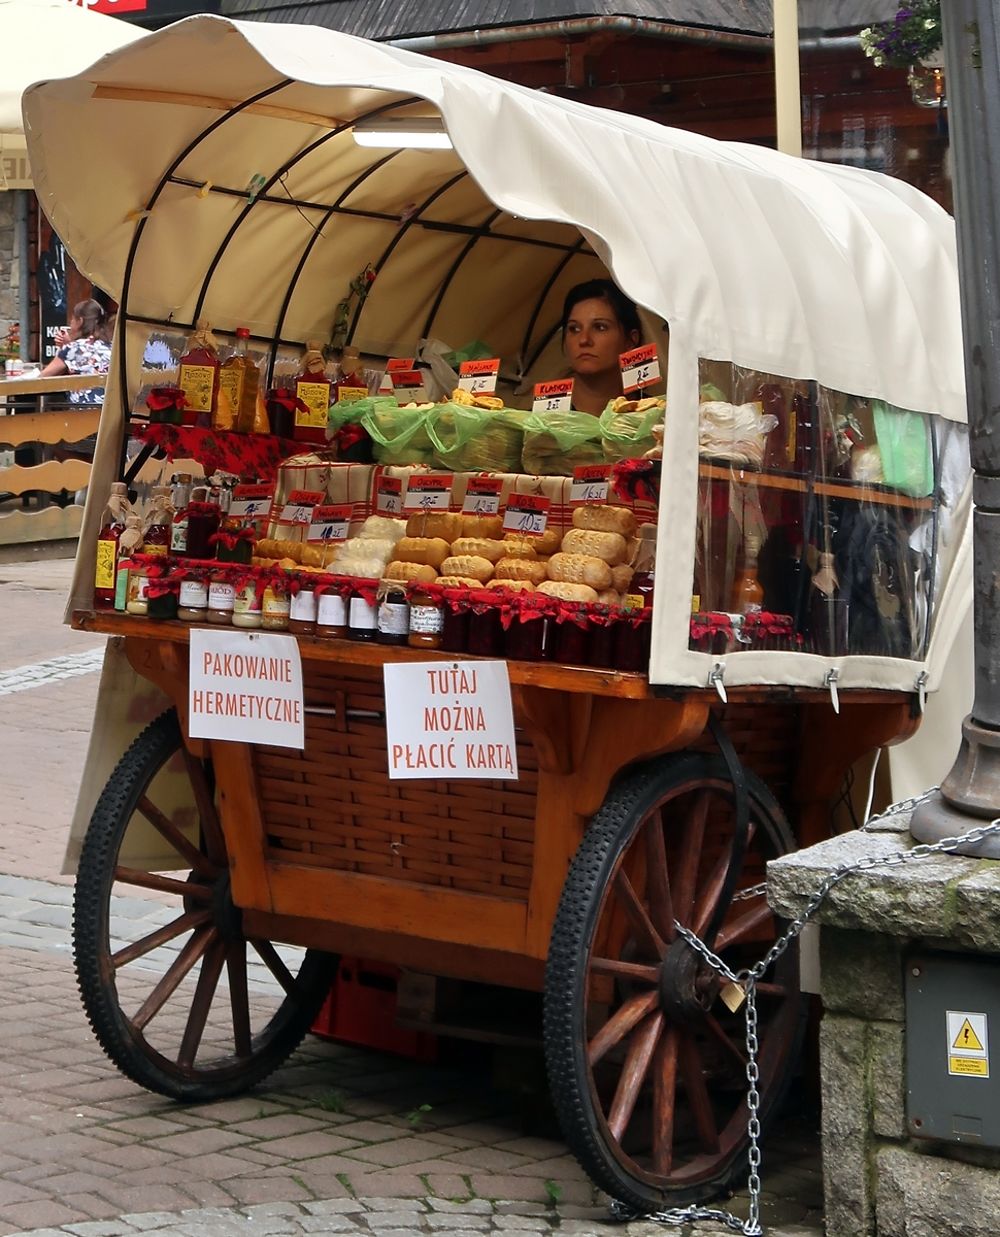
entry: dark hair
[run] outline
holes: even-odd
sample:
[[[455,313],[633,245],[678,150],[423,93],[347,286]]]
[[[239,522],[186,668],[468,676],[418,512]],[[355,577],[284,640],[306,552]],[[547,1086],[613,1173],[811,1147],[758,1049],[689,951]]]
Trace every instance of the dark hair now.
[[[593,279],[574,286],[567,294],[564,303],[561,321],[561,336],[565,337],[568,321],[575,306],[582,301],[590,299],[602,299],[609,303],[626,334],[636,331],[641,341],[642,329],[636,305],[609,279]]]
[[[72,317],[82,319],[82,332],[85,337],[104,337],[102,333],[105,324],[106,314],[102,306],[95,299],[90,299],[80,302],[74,306]]]

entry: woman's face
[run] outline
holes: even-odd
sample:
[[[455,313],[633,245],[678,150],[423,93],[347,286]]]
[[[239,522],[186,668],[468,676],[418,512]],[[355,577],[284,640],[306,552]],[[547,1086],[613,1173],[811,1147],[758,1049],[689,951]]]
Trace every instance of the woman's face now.
[[[584,376],[598,375],[619,367],[619,355],[635,344],[625,331],[610,303],[602,298],[592,298],[577,302],[571,310],[567,320],[563,343],[564,353],[574,373]]]

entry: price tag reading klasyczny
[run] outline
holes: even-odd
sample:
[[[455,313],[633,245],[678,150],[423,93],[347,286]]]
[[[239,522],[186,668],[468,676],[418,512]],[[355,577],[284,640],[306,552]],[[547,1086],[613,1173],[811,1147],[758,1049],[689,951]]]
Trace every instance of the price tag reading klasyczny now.
[[[534,385],[532,412],[570,411],[572,406],[573,378],[538,383]]]
[[[347,505],[321,505],[314,508],[307,536],[307,543],[327,543],[344,541],[348,538],[353,506]]]
[[[433,474],[429,473],[409,476],[403,506],[404,510],[449,510],[452,502],[452,474]]]
[[[325,495],[321,492],[317,491],[296,490],[291,493],[282,509],[280,519],[282,523],[302,524],[309,525],[312,521],[313,511],[315,507],[321,503]]]
[[[462,513],[480,515],[496,515],[499,510],[502,481],[498,478],[472,476],[469,480],[462,508]]]
[[[376,498],[376,513],[387,516],[399,516],[403,509],[402,486],[402,479],[384,476],[377,481]]]
[[[480,394],[491,394],[495,392],[500,362],[498,358],[460,362],[458,386],[473,395]]]
[[[574,467],[569,500],[570,505],[599,504],[606,502],[608,494],[610,470],[610,465],[592,465]]]
[[[273,487],[266,485],[237,485],[234,489],[228,515],[251,521],[257,525],[265,524],[269,516],[273,498]]]
[[[655,344],[649,344],[619,355],[623,391],[627,394],[654,385],[660,381],[661,376],[657,349]]]
[[[530,536],[541,536],[546,530],[550,501],[547,497],[536,495],[511,494],[508,499],[503,520],[503,531]]]

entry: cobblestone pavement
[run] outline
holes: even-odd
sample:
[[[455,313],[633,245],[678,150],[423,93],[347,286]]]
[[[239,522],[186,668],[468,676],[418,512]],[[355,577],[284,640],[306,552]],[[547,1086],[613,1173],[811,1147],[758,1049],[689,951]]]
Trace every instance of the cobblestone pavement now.
[[[539,1095],[537,1057],[493,1057],[457,1045],[433,1066],[335,1044],[312,1035],[285,1066],[249,1095],[210,1104],[180,1104],[147,1092],[119,1074],[103,1054],[86,1023],[76,990],[69,945],[72,888],[58,874],[70,811],[86,746],[98,676],[80,669],[97,642],[58,626],[68,563],[0,565],[0,591],[10,623],[0,659],[0,682],[23,682],[27,667],[43,667],[36,686],[6,693],[0,701],[5,793],[0,834],[0,1103],[0,1235],[103,1237],[144,1233],[218,1237],[341,1232],[378,1235],[504,1233],[650,1235],[667,1231],[709,1237],[728,1231],[713,1222],[668,1229],[648,1220],[610,1226],[607,1208],[564,1147]],[[765,1147],[763,1217],[770,1237],[819,1237],[822,1201],[815,1119],[787,1118]],[[154,899],[132,898],[115,905],[120,938],[160,922],[164,907]],[[258,970],[252,987],[266,998],[270,979]],[[738,1196],[730,1205],[745,1215],[746,1199]],[[71,666],[79,671],[71,677],[53,678]],[[149,963],[163,968],[170,954]]]

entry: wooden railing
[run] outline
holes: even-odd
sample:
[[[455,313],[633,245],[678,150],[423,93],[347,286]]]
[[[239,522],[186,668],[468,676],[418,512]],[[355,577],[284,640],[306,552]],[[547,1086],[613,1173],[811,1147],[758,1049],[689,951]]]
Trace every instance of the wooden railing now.
[[[87,459],[57,457],[97,431],[101,407],[68,405],[65,392],[103,387],[107,380],[105,375],[64,375],[50,378],[13,378],[0,381],[0,415],[0,443],[0,450],[15,461],[0,469],[0,494],[4,499],[0,513],[0,546],[78,537],[84,508],[73,504],[73,495],[89,483],[91,464]]]

